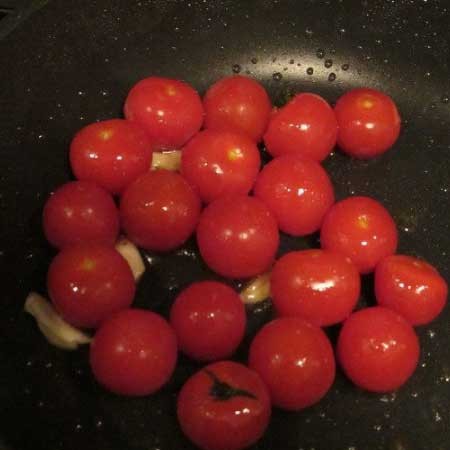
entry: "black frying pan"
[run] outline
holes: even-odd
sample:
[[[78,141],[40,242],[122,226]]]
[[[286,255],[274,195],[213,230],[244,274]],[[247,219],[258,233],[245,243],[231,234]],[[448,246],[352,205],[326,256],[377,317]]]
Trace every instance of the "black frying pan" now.
[[[336,152],[324,162],[332,177],[338,199],[355,193],[371,195],[383,202],[394,215],[400,230],[400,251],[419,255],[438,266],[445,278],[450,279],[450,150],[449,3],[444,0],[361,1],[341,0],[254,0],[63,1],[54,0],[24,20],[13,30],[12,18],[0,20],[0,83],[0,149],[1,153],[0,190],[0,252],[2,287],[0,321],[0,434],[6,448],[14,450],[153,450],[192,449],[177,427],[175,412],[176,393],[196,365],[182,358],[169,385],[153,397],[134,399],[116,397],[97,386],[90,375],[86,351],[67,353],[48,346],[31,318],[22,312],[24,298],[30,289],[45,291],[45,273],[53,252],[45,242],[40,227],[41,208],[48,193],[70,177],[66,153],[73,133],[91,121],[119,116],[127,90],[138,80],[151,74],[185,79],[202,92],[215,80],[234,71],[252,75],[263,82],[277,104],[295,91],[314,91],[333,101],[347,89],[361,85],[382,89],[395,98],[403,118],[403,132],[394,149],[377,159],[366,162],[353,161]],[[297,414],[275,411],[268,433],[255,448],[293,450],[450,449],[450,312],[448,308],[434,324],[418,329],[422,346],[420,365],[409,383],[395,394],[379,396],[356,390],[339,372],[333,389],[320,404]],[[194,242],[189,242],[181,252],[156,258],[139,287],[136,304],[166,313],[177,291],[193,280],[212,277],[197,258]],[[283,238],[281,252],[316,245],[315,239]],[[270,315],[270,304],[251,314],[249,338]],[[370,278],[366,279],[361,304],[373,304]],[[245,344],[237,357],[245,361]],[[34,2],[36,8],[47,2]]]

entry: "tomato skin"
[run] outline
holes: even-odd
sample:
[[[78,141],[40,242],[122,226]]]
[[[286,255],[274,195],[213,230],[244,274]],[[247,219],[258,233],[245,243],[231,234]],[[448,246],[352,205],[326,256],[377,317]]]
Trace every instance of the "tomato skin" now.
[[[354,196],[343,200],[333,205],[326,215],[322,225],[320,238],[322,248],[348,256],[358,268],[361,274],[365,274],[373,271],[377,263],[384,257],[395,253],[398,241],[398,235],[395,223],[391,216],[382,204],[368,197]]]
[[[177,173],[161,169],[148,172],[137,179],[127,188],[121,198],[120,205],[120,214],[123,227],[128,237],[136,244],[148,250],[166,252],[178,247],[184,243],[194,231],[197,224],[201,208],[200,199],[184,178]]]
[[[197,229],[197,240],[200,252],[205,262],[212,270],[225,277],[232,278],[245,278],[260,274],[269,268],[273,261],[279,244],[279,233],[275,219],[266,206],[257,198],[245,196],[231,196],[217,199],[206,207],[201,215]]]
[[[77,179],[95,182],[113,194],[119,194],[135,179],[140,175],[148,171],[151,165],[152,146],[148,137],[144,130],[137,124],[129,121],[118,119],[112,119],[91,124],[81,129],[72,140],[70,148],[70,160],[73,173]]]
[[[271,276],[271,295],[274,306],[279,316],[291,316],[300,317],[318,326],[326,326],[338,323],[344,320],[349,316],[356,305],[360,292],[360,275],[355,265],[347,258],[339,254],[327,251],[317,249],[291,252],[284,255],[275,263]]]
[[[341,150],[350,156],[361,159],[368,159],[379,155],[387,151],[396,141],[400,133],[401,119],[396,106],[392,99],[385,94],[374,89],[364,88],[350,90],[339,98],[334,109],[339,127],[337,142]]]
[[[276,158],[264,166],[257,179],[253,193],[265,203],[276,217],[280,230],[290,235],[301,236],[313,233],[319,229],[325,214],[334,202],[334,192],[333,187],[326,171],[315,161],[304,159],[296,155],[284,155]]]
[[[378,304],[394,310],[405,318],[411,325],[421,325],[429,323],[439,315],[447,303],[448,287],[446,281],[433,266],[420,259],[404,255],[393,255],[385,258],[377,265],[375,272],[375,293]]]
[[[46,238],[54,247],[61,248],[70,245],[83,242],[97,242],[112,245],[116,242],[119,231],[119,215],[112,196],[105,190],[94,183],[87,181],[76,181],[66,183],[58,188],[46,201],[43,212],[43,227]]]
[[[205,130],[193,137],[183,149],[181,171],[183,175],[197,190],[202,200],[207,203],[221,196],[236,194],[247,194],[252,188],[258,174],[261,163],[259,151],[255,143],[244,135],[229,132]]]
[[[271,102],[267,93],[262,85],[254,79],[243,76],[237,75],[228,77],[222,78],[209,88],[204,97],[203,102],[205,113],[205,128],[215,130],[243,133],[256,142],[260,142],[267,127],[271,112],[272,107]]]
[[[170,322],[176,333],[180,350],[188,356],[198,361],[211,361],[230,357],[239,345],[244,335],[246,323],[246,314],[244,305],[238,294],[230,287],[222,283],[212,281],[194,282],[180,293],[172,306],[170,316]]]
[[[264,433],[268,425],[271,413],[271,408],[269,394],[266,387],[258,374],[241,364],[230,361],[222,361],[207,366],[189,378],[181,390],[178,397],[177,410],[178,419],[183,432],[195,445],[204,450],[238,450],[246,448],[256,442]],[[216,398],[211,392],[214,384],[210,374],[218,378],[222,383],[226,383],[236,389],[247,391],[251,396],[238,395],[227,399]]]
[[[131,305],[135,292],[135,282],[130,267],[123,257],[114,248],[101,244],[87,243],[70,246],[64,249],[54,258],[50,265],[47,277],[47,286],[50,297],[55,307],[64,319],[71,324],[78,327],[95,328],[112,314]]]
[[[90,348],[90,362],[93,373],[98,382],[109,390],[117,394],[132,396],[142,396],[152,394],[167,383],[173,372],[177,359],[177,346],[175,334],[165,319],[153,312],[140,309],[127,309],[112,316],[98,329]]]
[[[264,141],[269,153],[274,157],[293,153],[317,161],[321,161],[326,158],[336,144],[337,132],[337,123],[334,112],[328,103],[320,96],[309,93],[303,93],[295,96],[290,102],[273,114],[264,137]]]
[[[299,318],[291,317],[285,317],[273,320],[264,326],[258,333],[251,344],[249,352],[249,367],[258,372],[269,389],[273,405],[286,410],[299,410],[315,404],[325,395],[332,385],[335,375],[335,361],[332,347],[325,333],[319,328]]]
[[[337,357],[344,371],[354,384],[366,390],[376,392],[389,392],[397,389],[407,381],[413,373],[417,365],[420,351],[418,338],[410,324],[399,314],[389,309],[378,306],[363,309],[352,314],[344,324],[340,332],[337,345]]]
[[[157,77],[149,77],[140,81],[132,87],[126,99],[124,107],[124,114],[127,119],[138,123],[145,129],[150,139],[158,149],[177,149],[184,145],[202,126],[204,116],[204,112],[201,100],[197,92],[188,84],[179,80]]]

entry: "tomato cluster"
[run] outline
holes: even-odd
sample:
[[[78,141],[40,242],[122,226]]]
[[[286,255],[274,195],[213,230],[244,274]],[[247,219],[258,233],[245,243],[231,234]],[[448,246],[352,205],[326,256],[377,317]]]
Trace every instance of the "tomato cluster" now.
[[[400,133],[400,117],[392,98],[372,89],[355,89],[341,96],[334,109],[322,98],[309,92],[297,95],[280,109],[273,109],[265,89],[256,80],[234,75],[220,80],[207,91],[202,102],[197,92],[185,82],[157,77],[141,80],[130,91],[124,105],[124,118],[90,124],[75,135],[70,148],[70,163],[77,180],[58,188],[46,203],[43,215],[44,230],[49,242],[59,250],[48,271],[48,293],[56,309],[65,320],[74,326],[97,329],[89,354],[94,377],[113,393],[135,396],[151,394],[168,382],[176,364],[178,350],[194,360],[210,363],[188,380],[179,393],[177,411],[182,432],[200,448],[212,450],[239,450],[259,440],[268,425],[272,406],[296,411],[318,402],[333,385],[336,361],[332,345],[322,327],[343,323],[337,342],[336,358],[345,373],[358,387],[379,393],[399,388],[412,374],[419,358],[419,342],[412,326],[431,322],[445,307],[448,285],[433,266],[416,258],[395,254],[398,240],[395,222],[384,206],[370,197],[354,196],[335,203],[334,188],[321,163],[336,145],[355,158],[368,158],[382,153],[392,146]],[[237,291],[220,281],[193,282],[174,299],[168,320],[151,311],[131,307],[136,288],[131,269],[114,247],[120,230],[136,245],[150,251],[167,252],[179,247],[195,232],[200,256],[211,270],[224,278],[243,279],[270,272],[270,291],[276,317],[258,332],[249,347],[248,367],[229,360],[243,340],[246,327],[246,309]],[[276,259],[281,232],[300,237],[320,231],[321,248],[290,252]],[[361,275],[375,271],[376,306],[354,312],[360,295]],[[181,151],[179,171],[151,168],[153,155],[169,151]],[[259,145],[262,141],[273,159],[261,170]]]

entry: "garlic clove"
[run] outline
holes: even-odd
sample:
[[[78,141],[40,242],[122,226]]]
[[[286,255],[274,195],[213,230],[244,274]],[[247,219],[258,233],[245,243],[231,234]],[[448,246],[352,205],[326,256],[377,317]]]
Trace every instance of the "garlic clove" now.
[[[67,350],[73,350],[77,349],[79,345],[91,343],[92,338],[83,332],[64,321],[55,310],[51,304],[44,297],[32,291],[27,297],[24,306],[24,310],[33,316],[36,320],[39,328],[46,338],[49,343],[59,348]]]
[[[164,169],[174,171],[179,171],[181,166],[181,150],[171,150],[173,151],[157,152],[153,152],[151,168],[154,170],[157,169]]]
[[[145,271],[145,265],[142,258],[137,246],[125,237],[120,237],[117,242],[115,248],[128,263],[132,272],[134,278],[137,283],[142,276]]]
[[[270,279],[271,273],[267,272],[258,276],[245,285],[241,292],[240,291],[240,296],[244,304],[255,304],[263,301],[270,297]]]

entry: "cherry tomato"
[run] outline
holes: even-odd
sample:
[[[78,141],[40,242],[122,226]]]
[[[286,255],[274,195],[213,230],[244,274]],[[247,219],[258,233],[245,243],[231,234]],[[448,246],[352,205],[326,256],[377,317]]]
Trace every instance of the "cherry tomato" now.
[[[288,234],[296,236],[301,236],[313,233],[319,229],[325,214],[334,202],[334,189],[326,172],[317,162],[304,159],[295,155],[286,155],[274,159],[265,166],[258,176],[254,190],[255,196],[261,199],[269,208],[277,219],[280,230]]]
[[[115,314],[103,323],[96,333],[90,348],[90,362],[93,373],[98,382],[112,392],[123,395],[136,396],[142,396],[151,394],[167,383],[173,372],[177,359],[177,346],[175,333],[164,319],[154,312],[138,309],[128,309]]]
[[[271,103],[266,91],[262,85],[252,78],[241,76],[232,76],[223,78],[210,87],[206,93],[203,102],[205,113],[205,128],[223,131],[229,131],[243,133],[256,142],[260,141],[267,127],[271,112]]]
[[[271,408],[269,394],[266,387],[258,374],[241,364],[230,361],[221,361],[205,367],[191,377],[182,388],[178,397],[177,414],[182,431],[195,445],[204,450],[238,450],[246,448],[256,442],[264,433],[268,425],[271,413]]]
[[[133,122],[118,119],[114,119],[91,124],[83,128],[75,135],[70,147],[70,159],[72,170],[76,178],[95,182],[114,194],[119,194],[138,176],[148,171],[151,165],[151,158],[152,152],[150,140],[144,130]]]
[[[367,197],[351,197],[334,204],[324,218],[320,236],[322,248],[337,252],[349,257],[363,274],[373,271],[377,263],[384,257],[395,253],[397,247],[398,237],[396,226],[390,214],[379,202]]]
[[[209,204],[201,215],[197,230],[197,240],[200,252],[207,265],[213,270],[224,277],[235,278],[247,278],[261,273],[269,268],[273,261],[279,244],[279,234],[275,218],[260,200],[252,197],[244,196],[232,196],[220,198]]]
[[[368,159],[384,153],[393,145],[399,136],[401,121],[396,105],[390,97],[376,89],[360,88],[351,90],[339,98],[334,109],[339,127],[337,142],[342,151],[356,158]]]
[[[258,372],[270,390],[272,403],[276,406],[288,410],[299,410],[307,407],[319,401],[329,390],[334,380],[335,374],[335,363],[332,346],[324,332],[319,328],[299,318],[287,317],[274,320],[265,325],[258,333],[251,344],[249,352],[249,367]]]
[[[397,313],[384,307],[370,307],[353,313],[344,324],[339,335],[337,346],[337,353],[338,359],[344,371],[354,384],[364,389],[375,392],[387,392],[395,390],[405,383],[410,377],[417,366],[419,355],[419,341],[411,325],[401,316]]]
[[[130,91],[125,102],[124,109],[125,118],[140,124],[147,132],[152,142],[160,149],[176,149],[184,145],[202,126],[204,114],[202,103],[198,93],[188,84],[178,80],[156,77],[149,77],[138,82]]]
[[[120,207],[120,213],[123,227],[128,237],[136,244],[148,250],[161,251],[169,251],[183,244],[194,231],[197,224],[201,208],[200,199],[183,177],[177,173],[165,170],[158,170],[148,172],[137,179],[127,188],[121,198]]]
[[[264,137],[264,141],[268,151],[274,157],[293,153],[317,161],[322,161],[331,151],[336,143],[337,131],[337,122],[333,111],[329,104],[320,96],[309,93],[304,93],[295,96],[289,103],[277,111],[272,117]]]
[[[405,255],[394,255],[384,258],[377,266],[375,272],[375,292],[378,304],[395,310],[413,325],[427,324],[437,317],[444,307],[447,301],[448,287],[446,282],[435,268],[423,260]]]
[[[360,275],[355,265],[346,257],[339,254],[327,251],[314,249],[287,253],[276,262],[272,271],[270,284],[273,303],[278,314],[282,316],[296,316],[301,317],[318,326],[327,326],[341,322],[349,316],[356,305],[360,291]]]
[[[133,300],[135,292],[135,282],[130,268],[127,262],[114,248],[100,244],[85,244],[72,245],[64,249],[54,258],[49,268],[47,280],[47,285],[50,297],[55,307],[66,321],[75,326],[91,328],[95,328],[113,313],[130,306]]]
[[[211,361],[230,357],[239,345],[244,335],[246,323],[246,315],[243,303],[238,294],[230,287],[222,283],[211,281],[205,281],[192,284],[181,292],[171,308],[170,321],[177,335],[180,350],[190,357],[200,361]]]
[[[43,211],[43,226],[46,239],[54,246],[60,248],[76,243],[85,242],[97,242],[112,245],[116,242],[119,230],[119,215],[112,196],[105,190],[99,186],[89,181],[76,181],[67,183],[61,186],[48,198]]]
[[[260,155],[255,143],[244,135],[227,132],[206,130],[199,133],[191,139],[182,152],[182,163],[181,170],[183,175],[197,190],[203,201],[207,203],[223,195],[240,194],[247,194],[253,186],[260,168]]]

